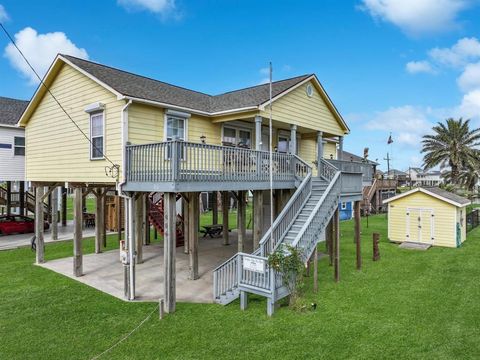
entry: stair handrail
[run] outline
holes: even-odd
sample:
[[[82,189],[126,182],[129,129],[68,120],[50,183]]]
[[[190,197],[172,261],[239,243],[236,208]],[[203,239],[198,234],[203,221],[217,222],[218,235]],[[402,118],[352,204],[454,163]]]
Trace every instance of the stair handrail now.
[[[371,187],[368,192],[367,197],[368,202],[370,202],[373,196],[373,195],[377,189],[376,189],[378,184],[377,180],[379,179],[374,179],[374,182],[373,182]]]
[[[340,184],[341,172],[337,168],[337,171],[319,200],[310,214],[307,220],[304,224],[294,240],[290,246],[297,247],[303,237],[309,228],[310,229],[313,223],[313,219],[317,216],[317,214],[329,195],[330,195],[334,188],[338,188]]]
[[[301,209],[311,193],[311,184],[312,174],[310,165],[309,165],[301,159],[295,156],[302,164],[307,166],[307,175],[303,180],[300,185],[284,207],[281,212],[259,242],[259,248],[252,254],[256,255],[265,256],[275,249],[278,243],[271,244],[272,232],[274,232],[273,240],[278,242],[289,229],[297,214]],[[276,236],[275,232],[291,212],[289,219],[289,224],[283,224],[283,229],[282,234]]]

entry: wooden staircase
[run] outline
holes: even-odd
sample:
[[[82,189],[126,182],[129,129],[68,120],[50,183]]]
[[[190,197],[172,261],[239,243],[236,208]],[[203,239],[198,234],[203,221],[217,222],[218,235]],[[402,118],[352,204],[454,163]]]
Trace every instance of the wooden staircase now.
[[[148,211],[149,221],[162,236],[164,235],[164,197],[163,193],[151,193],[148,197]],[[178,247],[183,246],[185,241],[184,232],[184,221],[181,215],[177,214],[176,229],[176,246]],[[181,194],[177,194],[177,200],[181,199]]]
[[[24,203],[25,209],[29,212],[35,214],[35,195],[25,190],[24,195],[25,196]],[[17,191],[12,191],[10,194],[10,201],[11,207],[16,208],[20,208],[20,199],[21,193]],[[7,200],[8,192],[6,188],[0,185],[0,205],[7,205],[8,201]],[[44,202],[44,216],[45,220],[50,221],[51,214],[50,207]]]

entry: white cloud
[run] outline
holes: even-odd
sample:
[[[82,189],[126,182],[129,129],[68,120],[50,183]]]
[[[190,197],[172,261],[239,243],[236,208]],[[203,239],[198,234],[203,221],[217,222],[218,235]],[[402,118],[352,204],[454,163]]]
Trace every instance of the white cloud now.
[[[411,61],[406,64],[406,71],[412,74],[421,73],[428,73],[432,74],[436,73],[435,69],[432,66],[430,62],[426,61]]]
[[[480,126],[480,88],[469,92],[464,95],[461,103],[455,111],[457,117],[460,117],[472,119],[476,124],[476,126]]]
[[[434,48],[428,52],[431,59],[440,64],[457,68],[464,66],[469,62],[480,57],[480,43],[477,38],[472,37],[470,38],[463,38],[457,41],[458,42],[449,48]]]
[[[472,63],[467,65],[462,73],[457,80],[458,85],[463,92],[468,92],[475,89],[480,89],[480,62],[476,63]]]
[[[458,27],[457,17],[460,12],[469,6],[472,0],[362,0],[362,9],[370,13],[371,16],[382,21],[389,22],[397,26],[407,33],[413,35],[442,32],[454,28]]]
[[[176,9],[176,5],[175,0],[118,0],[117,3],[126,9],[130,11],[139,10],[146,10],[159,15],[166,16],[174,14]]]
[[[15,41],[17,45],[29,61],[40,76],[43,76],[58,53],[66,54],[86,59],[88,59],[88,55],[85,49],[77,47],[72,41],[68,39],[65,33],[61,32],[57,32],[42,34],[38,34],[35,29],[28,27],[15,34]],[[31,84],[35,84],[39,81],[30,69],[21,56],[12,44],[8,44],[3,55],[10,61],[11,65],[29,79]]]
[[[382,130],[386,132],[393,132],[394,143],[395,142],[406,145],[418,147],[420,144],[422,136],[431,131],[432,123],[429,118],[432,114],[431,109],[407,105],[399,107],[393,107],[381,112],[377,112],[373,118],[366,123],[366,128],[370,130]]]
[[[8,14],[5,9],[3,5],[0,4],[0,22],[3,22],[9,20],[9,18]]]

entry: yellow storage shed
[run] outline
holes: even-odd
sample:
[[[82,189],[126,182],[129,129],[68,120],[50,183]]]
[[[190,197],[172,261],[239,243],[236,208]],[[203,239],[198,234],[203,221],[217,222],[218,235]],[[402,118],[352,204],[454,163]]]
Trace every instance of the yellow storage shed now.
[[[428,244],[434,246],[455,247],[459,247],[466,238],[466,206],[470,204],[470,200],[439,188],[424,188],[420,187],[398,195],[383,201],[388,205],[388,237],[391,242],[407,242]]]

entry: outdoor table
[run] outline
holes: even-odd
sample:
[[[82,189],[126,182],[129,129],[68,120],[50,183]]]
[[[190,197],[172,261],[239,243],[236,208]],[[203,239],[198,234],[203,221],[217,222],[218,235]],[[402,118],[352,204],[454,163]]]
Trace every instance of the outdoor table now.
[[[202,238],[206,238],[208,234],[211,238],[217,237],[221,235],[223,231],[223,225],[221,224],[215,224],[211,225],[207,225],[201,226],[205,229],[200,231],[204,234]]]

